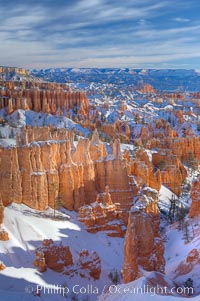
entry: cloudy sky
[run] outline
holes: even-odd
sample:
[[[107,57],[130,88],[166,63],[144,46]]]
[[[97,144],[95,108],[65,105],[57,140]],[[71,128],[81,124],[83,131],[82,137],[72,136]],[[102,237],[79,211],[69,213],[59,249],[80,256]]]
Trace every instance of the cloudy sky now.
[[[200,0],[194,0],[86,0],[13,0],[0,0],[0,65],[17,66],[31,68],[66,67],[119,67],[142,68],[192,68],[200,70]]]

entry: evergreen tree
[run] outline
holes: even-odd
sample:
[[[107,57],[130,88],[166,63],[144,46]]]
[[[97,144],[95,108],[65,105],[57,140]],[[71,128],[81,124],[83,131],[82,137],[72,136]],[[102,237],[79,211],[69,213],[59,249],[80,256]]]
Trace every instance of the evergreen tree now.
[[[184,283],[184,287],[188,289],[188,295],[191,295],[189,296],[193,295],[194,291],[194,289],[193,280],[190,278],[188,278]]]
[[[171,195],[173,196],[169,199],[170,203],[170,206],[168,216],[170,222],[172,225],[175,221],[176,215],[176,209],[177,207],[176,202],[176,198],[174,194]]]
[[[183,237],[186,243],[189,243],[192,239],[189,229],[189,225],[187,221],[185,221],[183,227]]]

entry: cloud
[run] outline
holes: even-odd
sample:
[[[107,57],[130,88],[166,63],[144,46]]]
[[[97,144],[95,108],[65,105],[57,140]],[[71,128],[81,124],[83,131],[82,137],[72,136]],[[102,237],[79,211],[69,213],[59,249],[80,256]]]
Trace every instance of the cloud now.
[[[187,18],[175,17],[177,18],[173,18],[172,20],[178,22],[188,22],[192,21],[188,18]]]
[[[188,2],[177,0],[175,5],[169,0],[160,1],[156,0],[135,0],[131,1],[125,0],[121,1],[107,0],[76,0],[72,1],[60,0],[55,1],[45,0],[30,0],[26,2],[10,0],[1,4],[0,27],[0,49],[2,65],[15,65],[29,67],[43,67],[58,66],[63,67],[68,66],[73,67],[110,67],[143,66],[147,65],[159,67],[171,65],[180,67],[196,63],[196,68],[200,68],[199,58],[200,48],[198,33],[200,29],[200,22],[193,2],[193,7],[188,6]],[[178,16],[184,15],[184,18]]]

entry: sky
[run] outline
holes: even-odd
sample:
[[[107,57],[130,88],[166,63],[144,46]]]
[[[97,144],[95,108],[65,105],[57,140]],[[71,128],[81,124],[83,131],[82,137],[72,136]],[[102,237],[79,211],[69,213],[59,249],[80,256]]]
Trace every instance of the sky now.
[[[172,68],[195,69],[200,70],[200,0],[194,0],[86,0],[28,0],[24,1],[16,0],[0,0],[0,66],[15,66],[29,68],[69,67],[78,68],[96,67],[103,68],[109,67],[148,68]]]

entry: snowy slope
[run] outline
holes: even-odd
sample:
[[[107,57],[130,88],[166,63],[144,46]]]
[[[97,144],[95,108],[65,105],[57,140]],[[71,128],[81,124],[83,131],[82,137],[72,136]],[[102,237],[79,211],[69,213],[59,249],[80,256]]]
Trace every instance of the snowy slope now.
[[[36,210],[32,210],[24,205],[13,204],[5,209],[5,217],[4,226],[5,230],[9,232],[10,240],[5,242],[1,242],[0,247],[0,258],[5,264],[8,267],[0,273],[0,300],[15,300],[13,301],[31,300],[25,290],[31,291],[37,289],[37,285],[53,286],[66,284],[69,289],[69,300],[71,300],[72,287],[75,285],[82,285],[86,288],[89,284],[97,287],[100,295],[105,284],[111,283],[108,275],[112,270],[116,269],[120,272],[123,261],[123,238],[108,238],[105,233],[91,234],[85,231],[83,225],[77,221],[77,214],[73,212],[69,212],[65,211],[65,220],[56,221],[52,219],[52,213],[50,209],[42,213]],[[75,261],[79,253],[82,249],[94,250],[98,253],[102,261],[102,271],[100,280],[96,281],[92,280],[82,279],[74,277],[70,279],[65,275],[54,272],[49,269],[43,274],[37,271],[33,264],[35,258],[34,251],[41,243],[44,238],[51,239],[58,242],[62,241],[63,245],[68,245],[71,250]],[[89,295],[89,300],[96,300],[97,294],[89,294],[87,292],[78,299],[83,300]],[[48,300],[52,300],[59,301],[64,299],[61,295],[52,294],[48,296]],[[46,300],[44,293],[39,300]]]
[[[175,280],[177,284],[181,284],[187,280],[188,278],[192,278],[196,294],[200,295],[200,275],[199,270],[200,272],[200,264],[195,264],[194,268],[192,268],[191,272],[180,275],[178,271],[176,271],[178,266],[179,266],[180,262],[185,261],[190,251],[197,249],[200,253],[200,232],[199,228],[200,222],[200,216],[192,219],[187,218],[185,221],[185,225],[187,222],[188,228],[188,242],[185,236],[185,230],[178,230],[178,222],[169,227],[166,232],[167,240],[165,247],[166,269],[166,273],[170,278]],[[199,301],[200,297],[199,295]]]
[[[88,129],[84,128],[80,125],[68,118],[64,116],[53,115],[44,113],[40,113],[29,110],[25,110],[19,109],[10,114],[11,115],[5,115],[5,110],[0,110],[0,117],[4,117],[13,128],[18,127],[22,127],[27,125],[40,127],[52,125],[53,127],[62,128],[66,128],[70,130],[75,129],[80,132],[82,132],[86,137],[90,133]],[[3,131],[3,128],[1,128],[2,136],[6,136]],[[7,136],[9,135],[8,133]]]
[[[184,283],[188,278],[192,278],[193,282],[194,290],[194,294],[190,298],[190,300],[195,301],[200,301],[200,276],[199,272],[200,268],[200,264],[195,264],[192,270],[188,273],[180,275],[176,272],[177,268],[181,262],[185,261],[189,252],[194,249],[197,249],[200,253],[200,232],[199,228],[200,220],[200,216],[192,219],[185,218],[188,225],[190,241],[186,242],[184,235],[184,231],[178,229],[178,223],[168,226],[166,229],[165,254],[166,264],[165,272],[166,276],[166,280],[169,284],[168,291],[174,286],[169,285],[174,281],[174,285],[176,285],[183,293],[184,289]],[[166,296],[162,295],[156,294],[156,290],[150,289],[147,281],[148,277],[153,277],[154,272],[145,272],[145,278],[144,276],[134,281],[127,284],[123,284],[116,286],[113,285],[109,287],[107,293],[99,297],[97,301],[130,301],[134,300],[141,301],[147,301],[151,300],[158,301],[176,301],[187,300],[189,299],[179,295],[173,291],[173,295]],[[160,286],[158,284],[158,292]]]

